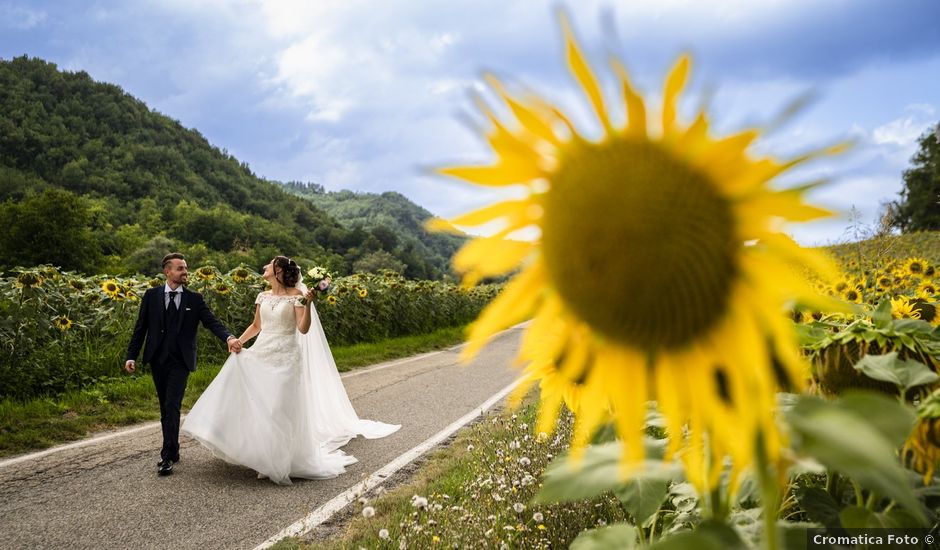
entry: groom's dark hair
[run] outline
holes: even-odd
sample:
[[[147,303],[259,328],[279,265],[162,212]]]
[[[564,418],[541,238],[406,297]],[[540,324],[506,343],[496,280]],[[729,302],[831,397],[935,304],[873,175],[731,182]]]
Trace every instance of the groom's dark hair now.
[[[164,270],[168,264],[171,260],[176,259],[185,260],[185,256],[180,253],[171,253],[164,256],[163,260],[161,265]]]

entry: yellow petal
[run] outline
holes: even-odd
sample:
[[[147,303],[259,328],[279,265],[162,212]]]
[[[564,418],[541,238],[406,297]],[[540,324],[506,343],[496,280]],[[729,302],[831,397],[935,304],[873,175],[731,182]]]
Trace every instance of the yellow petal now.
[[[691,61],[690,56],[683,54],[676,62],[667,77],[663,97],[663,101],[662,122],[664,135],[668,136],[676,131],[677,105],[677,101],[680,94],[686,83],[690,69]]]
[[[555,133],[551,127],[550,122],[545,120],[532,109],[524,105],[510,96],[501,83],[494,75],[487,75],[486,77],[490,84],[498,94],[502,97],[518,120],[523,127],[534,135],[551,143],[557,145],[560,143]]]
[[[499,202],[459,216],[451,220],[452,224],[460,226],[477,226],[485,224],[501,218],[510,218],[514,220],[526,217],[534,202],[531,198],[523,200],[508,200]]]
[[[561,19],[566,45],[566,53],[567,61],[573,75],[579,83],[590,101],[598,118],[608,134],[612,134],[612,128],[609,120],[600,88],[592,72],[577,43],[567,17],[562,13]]]
[[[439,173],[481,185],[494,186],[501,186],[522,184],[545,176],[546,174],[535,164],[504,162],[496,165],[484,166],[451,167],[439,169]]]
[[[780,216],[792,222],[804,222],[822,218],[831,217],[834,213],[825,209],[803,203],[799,194],[787,191],[762,194],[740,202],[741,209],[762,216]]]
[[[477,279],[489,276],[500,275],[516,268],[531,252],[535,247],[534,243],[527,241],[517,241],[498,238],[477,238],[466,244],[458,251],[453,260],[453,264],[456,271],[470,275]]]
[[[628,71],[619,60],[613,59],[611,63],[620,80],[622,90],[627,110],[627,135],[639,138],[643,138],[647,137],[647,115],[644,101],[640,95],[635,91],[630,82]]]
[[[514,325],[528,318],[540,299],[540,290],[545,285],[546,277],[544,267],[541,262],[537,262],[523,271],[508,283],[498,297],[493,300],[481,313],[478,319],[471,325],[467,345],[461,353],[461,360],[465,362],[471,360],[485,344],[489,337],[499,331]]]
[[[456,227],[448,220],[440,218],[431,218],[424,222],[423,227],[430,232],[445,232],[457,235],[466,235],[465,233]]]

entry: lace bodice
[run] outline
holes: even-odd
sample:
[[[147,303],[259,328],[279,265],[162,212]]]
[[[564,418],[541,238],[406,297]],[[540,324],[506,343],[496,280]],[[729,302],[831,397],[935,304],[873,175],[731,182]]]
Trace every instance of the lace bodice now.
[[[250,349],[265,356],[267,364],[283,368],[299,367],[301,359],[294,309],[298,305],[298,299],[302,296],[285,296],[273,295],[268,292],[261,292],[254,302],[260,306],[261,330],[254,344]]]
[[[289,296],[273,295],[268,292],[261,292],[257,297],[255,303],[260,305],[261,324],[262,330],[271,333],[292,333],[297,331],[294,311],[294,307],[299,306],[298,299],[302,296]]]

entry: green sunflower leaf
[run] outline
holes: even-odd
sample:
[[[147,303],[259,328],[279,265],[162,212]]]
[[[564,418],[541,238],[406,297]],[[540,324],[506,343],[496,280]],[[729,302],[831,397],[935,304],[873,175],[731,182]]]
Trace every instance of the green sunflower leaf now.
[[[872,319],[876,327],[880,329],[886,328],[891,325],[892,315],[892,307],[889,299],[884,299],[879,304],[872,314]]]
[[[626,524],[617,524],[595,529],[587,530],[579,534],[569,547],[570,550],[606,550],[610,548],[615,548],[627,550],[638,548],[637,541],[637,532],[634,527]]]
[[[557,458],[548,466],[543,477],[543,485],[534,500],[541,503],[573,501],[591,497],[610,491],[627,490],[627,486],[640,480],[646,483],[658,481],[666,484],[679,476],[681,471],[678,465],[661,461],[666,441],[646,438],[646,459],[643,463],[643,468],[628,479],[621,477],[620,464],[622,453],[622,445],[619,441],[589,446],[580,461],[572,460],[567,453]],[[651,495],[652,485],[646,485],[642,488],[635,489],[637,494]],[[638,506],[637,510],[645,510],[648,505],[643,499],[644,506]]]
[[[786,415],[798,451],[814,458],[824,465],[856,480],[863,486],[895,500],[921,522],[925,521],[923,506],[916,497],[906,471],[896,459],[896,449],[910,432],[914,422],[913,410],[886,396],[852,391],[838,401],[827,401],[814,397],[805,397]]]
[[[905,360],[899,359],[897,352],[892,352],[882,355],[865,355],[853,367],[872,379],[893,383],[904,392],[913,387],[936,382],[940,377],[929,368],[919,361],[911,359]]]

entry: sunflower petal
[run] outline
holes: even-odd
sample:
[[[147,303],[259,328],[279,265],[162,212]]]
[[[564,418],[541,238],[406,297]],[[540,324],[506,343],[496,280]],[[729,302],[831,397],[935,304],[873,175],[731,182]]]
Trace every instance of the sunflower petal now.
[[[481,313],[478,319],[471,325],[467,345],[461,353],[461,360],[465,362],[471,360],[480,350],[491,336],[497,332],[514,325],[526,319],[531,313],[540,299],[540,289],[544,286],[546,275],[541,262],[537,262],[522,272],[509,282],[499,296],[490,303]]]
[[[477,279],[489,276],[500,275],[516,268],[531,252],[535,247],[534,243],[527,241],[518,241],[499,238],[478,238],[467,243],[458,251],[453,260],[453,265],[456,270]]]
[[[663,97],[663,104],[662,117],[663,133],[667,136],[676,132],[677,104],[678,98],[686,83],[689,74],[691,63],[691,57],[687,54],[682,54],[671,69],[666,81]]]
[[[608,134],[612,134],[612,127],[605,107],[602,93],[595,77],[580,49],[570,25],[568,18],[562,14],[561,21],[566,44],[566,56],[569,67],[573,75],[579,83],[590,101],[599,120]]]
[[[558,145],[560,141],[551,127],[550,122],[545,120],[531,108],[527,107],[512,97],[506,90],[500,81],[494,75],[486,75],[487,80],[494,89],[507,104],[521,125],[532,134],[553,144]]]
[[[635,90],[630,83],[629,74],[624,65],[617,58],[611,61],[615,72],[619,78],[627,110],[627,134],[634,137],[641,138],[647,137],[647,116],[645,104],[642,98]]]
[[[439,173],[481,185],[492,186],[502,186],[523,184],[547,175],[535,164],[517,163],[508,163],[504,162],[496,165],[484,166],[451,167],[439,169]]]

